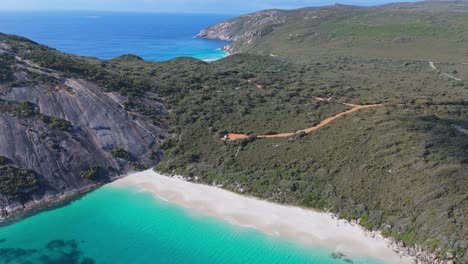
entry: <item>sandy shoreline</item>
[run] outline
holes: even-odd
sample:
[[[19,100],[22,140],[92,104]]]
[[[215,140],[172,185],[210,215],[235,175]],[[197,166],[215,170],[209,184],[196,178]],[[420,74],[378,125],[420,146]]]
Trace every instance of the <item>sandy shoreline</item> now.
[[[387,246],[386,240],[378,236],[372,238],[358,225],[353,225],[345,221],[334,218],[331,214],[319,212],[301,208],[276,204],[250,197],[240,195],[218,188],[211,186],[187,182],[179,178],[166,177],[153,171],[150,170],[129,175],[111,184],[117,187],[134,187],[141,191],[150,192],[161,200],[194,210],[198,213],[223,219],[235,225],[254,228],[274,236],[278,236],[293,240],[303,244],[321,246],[330,248],[330,253],[334,251],[342,252],[352,259],[355,256],[368,256],[383,260],[389,263],[412,263],[411,258],[402,258]]]

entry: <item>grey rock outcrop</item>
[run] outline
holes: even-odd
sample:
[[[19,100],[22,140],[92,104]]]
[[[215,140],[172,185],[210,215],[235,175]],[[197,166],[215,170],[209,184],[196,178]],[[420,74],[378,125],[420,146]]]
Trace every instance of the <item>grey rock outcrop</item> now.
[[[93,166],[108,168],[110,172],[108,180],[114,179],[120,175],[132,170],[129,161],[114,157],[110,151],[115,148],[124,149],[130,153],[138,164],[147,167],[153,166],[162,157],[157,145],[166,134],[165,129],[155,126],[137,113],[130,112],[124,109],[123,104],[127,99],[116,93],[107,93],[93,83],[80,79],[62,78],[59,85],[36,85],[10,88],[0,86],[0,99],[4,101],[19,102],[29,101],[39,109],[40,114],[52,117],[56,117],[69,121],[72,126],[71,132],[53,129],[39,118],[22,118],[10,112],[0,112],[0,155],[6,158],[12,166],[33,170],[38,176],[39,188],[26,193],[19,200],[0,194],[0,218],[4,218],[28,209],[64,198],[69,197],[99,186],[103,182],[96,182],[84,178],[79,174]],[[158,115],[164,116],[167,112],[161,104],[150,99],[149,103]],[[16,74],[17,78],[23,74]]]
[[[285,11],[275,10],[267,10],[242,16],[238,18],[225,21],[216,24],[208,27],[202,30],[195,36],[198,38],[214,39],[233,42],[236,41],[242,41],[235,46],[248,46],[253,44],[259,38],[272,32],[275,27],[284,24],[286,21]],[[231,53],[235,53],[239,51],[232,45],[228,45],[222,49]]]

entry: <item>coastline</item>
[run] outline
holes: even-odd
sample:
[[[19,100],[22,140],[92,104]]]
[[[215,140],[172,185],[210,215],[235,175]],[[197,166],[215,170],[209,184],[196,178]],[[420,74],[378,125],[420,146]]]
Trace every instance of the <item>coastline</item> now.
[[[292,240],[304,245],[313,246],[319,246],[330,249],[330,253],[343,254],[348,258],[365,256],[385,261],[387,263],[413,263],[413,257],[401,256],[392,248],[389,240],[384,238],[377,232],[366,231],[358,224],[339,219],[331,214],[303,208],[277,204],[231,192],[212,186],[187,182],[181,176],[171,177],[165,176],[151,170],[131,174],[110,184],[116,187],[136,188],[138,191],[151,193],[158,199],[192,210],[200,214],[217,218],[237,226],[253,228],[270,235]]]
[[[81,196],[89,193],[105,185],[106,183],[101,184],[95,184],[79,189],[68,191],[64,193],[61,193],[44,197],[41,199],[37,199],[27,202],[23,204],[17,202],[14,207],[7,207],[5,211],[1,212],[0,217],[0,226],[7,225],[44,211],[55,208],[68,203],[72,202]]]
[[[209,63],[223,59],[231,55],[230,53],[226,51],[221,48],[218,48],[220,49],[216,49],[223,52],[224,53],[222,57],[211,58],[207,58],[203,59],[202,60],[208,63]]]
[[[223,56],[221,57],[211,58],[201,59],[204,61],[208,63],[209,63],[223,59],[233,54],[224,48],[229,46],[230,45],[226,45],[226,46],[218,48],[215,50],[223,52]]]

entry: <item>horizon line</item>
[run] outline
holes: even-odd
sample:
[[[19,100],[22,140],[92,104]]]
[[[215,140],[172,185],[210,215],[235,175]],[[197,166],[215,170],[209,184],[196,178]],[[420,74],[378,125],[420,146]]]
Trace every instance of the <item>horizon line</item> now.
[[[212,15],[237,15],[246,14],[241,12],[239,13],[214,12],[195,12],[173,11],[156,11],[134,10],[114,10],[92,9],[1,9],[0,7],[0,12],[95,12],[118,13],[133,13],[156,14],[184,14],[191,15],[189,14]],[[253,11],[254,12],[258,12],[263,10]]]
[[[269,10],[287,10],[285,11],[309,8],[331,7],[338,5],[358,7],[375,7],[392,4],[407,3],[407,4],[424,2],[432,0],[395,0],[387,3],[367,4],[344,4],[337,2],[333,4],[316,5],[312,5],[290,8],[269,8],[256,10],[233,12],[229,12],[201,11],[199,12],[185,11],[153,10],[119,10],[97,9],[39,9],[41,8],[31,9],[26,8],[24,9],[8,9],[0,8],[0,12],[98,12],[121,13],[134,13],[157,14],[195,14],[218,15],[240,15],[259,12]],[[452,1],[456,2],[458,0],[448,0],[448,2]]]

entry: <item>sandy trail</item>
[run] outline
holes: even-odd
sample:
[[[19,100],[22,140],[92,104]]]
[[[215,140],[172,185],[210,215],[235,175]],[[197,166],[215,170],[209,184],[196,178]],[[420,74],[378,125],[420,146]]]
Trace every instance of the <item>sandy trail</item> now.
[[[458,78],[446,73],[442,73],[442,75],[443,75],[457,81],[462,81],[462,79]],[[435,70],[437,70],[436,65],[435,67],[434,62],[429,62],[430,67]]]
[[[320,97],[314,97],[315,100],[320,101],[330,101],[331,99],[331,97],[326,98]]]
[[[446,73],[441,73],[445,76],[448,77],[457,81],[462,81],[462,79],[458,78],[455,77],[451,75]]]
[[[452,127],[453,127],[460,132],[464,134],[468,135],[468,129],[466,129],[460,126],[453,124],[452,123]]]
[[[411,263],[409,258],[402,258],[387,246],[387,242],[378,234],[374,236],[368,235],[359,225],[340,220],[328,213],[319,212],[302,208],[276,204],[250,197],[237,194],[215,187],[187,182],[178,177],[167,177],[150,170],[130,175],[111,184],[111,186],[135,188],[140,191],[152,193],[156,197],[167,202],[187,208],[199,214],[218,218],[237,226],[253,228],[271,235],[293,240],[305,246],[321,246],[329,249],[330,253],[338,251],[351,258],[359,256],[367,256],[383,260],[389,263]]]
[[[290,137],[302,133],[308,134],[321,128],[325,126],[335,120],[341,117],[354,112],[367,108],[383,107],[385,105],[381,104],[359,105],[344,103],[343,104],[352,108],[328,118],[325,119],[315,126],[294,132],[276,134],[268,135],[258,135],[255,137],[260,139],[265,138],[281,138]],[[250,137],[246,134],[238,133],[229,133],[226,138],[222,138],[225,140],[233,141]],[[320,98],[316,100],[324,100],[326,99]]]

